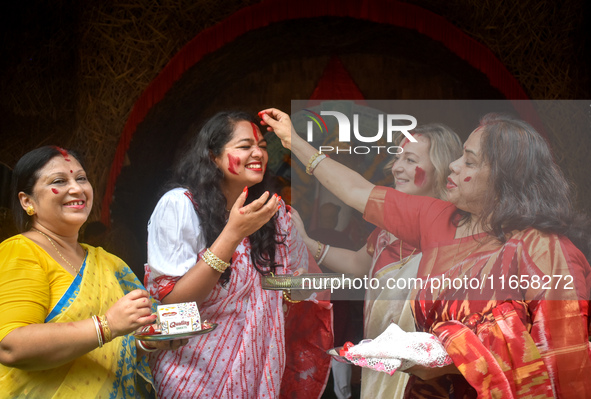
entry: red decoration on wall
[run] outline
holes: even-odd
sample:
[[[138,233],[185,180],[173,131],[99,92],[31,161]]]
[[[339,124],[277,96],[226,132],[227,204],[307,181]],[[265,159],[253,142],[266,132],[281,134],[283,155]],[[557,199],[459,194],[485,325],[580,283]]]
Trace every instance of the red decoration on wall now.
[[[356,100],[355,102],[363,104],[364,97],[356,84],[344,66],[340,58],[336,56],[332,56],[329,61],[308,103],[308,107],[312,107],[322,102],[322,100]],[[319,197],[315,195],[315,200],[310,221],[309,229],[312,230],[316,229],[318,221],[319,203]]]
[[[363,95],[354,81],[343,65],[339,57],[332,56],[329,61],[310,99],[313,100],[364,100]]]
[[[469,36],[444,18],[434,13],[412,4],[386,0],[369,0],[361,2],[350,0],[327,0],[320,2],[313,0],[264,0],[259,3],[241,9],[223,21],[199,33],[176,54],[145,90],[135,104],[123,129],[111,168],[101,210],[103,223],[110,225],[110,205],[112,201],[116,180],[123,166],[125,155],[128,150],[133,135],[139,123],[143,121],[152,107],[164,98],[165,94],[182,75],[206,55],[215,51],[247,32],[281,21],[328,16],[353,18],[410,29],[440,42],[451,51],[488,77],[492,87],[496,88],[509,99],[529,99],[518,82],[488,48]]]

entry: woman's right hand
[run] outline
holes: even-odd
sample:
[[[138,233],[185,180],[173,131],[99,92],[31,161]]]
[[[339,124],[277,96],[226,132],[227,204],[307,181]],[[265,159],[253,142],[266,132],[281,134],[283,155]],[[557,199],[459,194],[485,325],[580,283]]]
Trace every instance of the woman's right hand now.
[[[258,230],[272,218],[278,210],[279,206],[279,197],[275,194],[269,198],[270,194],[268,191],[264,193],[257,199],[244,207],[244,204],[248,194],[247,188],[245,188],[232,207],[226,228],[229,233],[235,235],[238,242]]]
[[[261,124],[266,125],[268,131],[274,131],[275,133],[281,141],[283,146],[288,149],[291,149],[291,144],[292,134],[295,135],[295,131],[291,122],[291,120],[288,114],[275,108],[269,108],[259,112],[258,115],[262,118]]]
[[[112,333],[112,338],[128,334],[147,324],[153,324],[157,317],[151,310],[151,302],[148,291],[136,289],[118,300],[115,304],[108,309],[105,315]]]

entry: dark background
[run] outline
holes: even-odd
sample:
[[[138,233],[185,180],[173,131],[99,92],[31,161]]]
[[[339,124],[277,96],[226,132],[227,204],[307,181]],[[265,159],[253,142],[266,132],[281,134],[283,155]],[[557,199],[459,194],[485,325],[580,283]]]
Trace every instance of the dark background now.
[[[352,17],[327,16],[276,22],[247,32],[204,57],[184,73],[136,129],[116,184],[111,211],[112,229],[118,231],[121,254],[138,271],[145,259],[145,226],[175,156],[186,140],[184,134],[191,123],[200,123],[221,109],[238,108],[253,112],[272,105],[289,111],[291,99],[310,99],[331,57],[337,57],[366,99],[504,99],[483,74],[440,43],[414,30]],[[0,211],[2,238],[14,234],[5,194],[9,171],[22,154],[40,145],[55,144],[82,152],[95,192],[95,204],[90,220],[98,220],[110,170],[121,133],[135,102],[178,51],[197,35],[258,1],[200,1],[176,0],[157,2],[129,1],[35,1],[6,3],[0,15],[1,46],[0,69],[0,157],[3,194]],[[419,0],[409,2],[444,18],[468,36],[490,49],[532,99],[589,99],[590,35],[584,24],[589,21],[590,5],[584,1],[508,1],[484,2],[476,0],[438,1]],[[547,135],[557,160],[577,188],[579,209],[589,212],[590,181],[585,171],[587,155],[591,147],[591,135],[561,131]],[[274,7],[308,7],[312,2],[268,1],[270,14]],[[344,8],[356,1],[340,2]],[[373,0],[365,4],[389,4]],[[458,132],[464,139],[470,132]]]

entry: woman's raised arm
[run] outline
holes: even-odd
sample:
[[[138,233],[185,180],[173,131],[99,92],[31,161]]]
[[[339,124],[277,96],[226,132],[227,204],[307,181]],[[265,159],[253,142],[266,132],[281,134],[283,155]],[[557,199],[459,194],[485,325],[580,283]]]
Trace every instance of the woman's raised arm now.
[[[365,179],[363,176],[341,164],[328,158],[321,161],[314,170],[313,174],[321,184],[349,206],[363,213],[370,194],[375,185]],[[290,149],[295,156],[305,165],[307,165],[312,156],[318,152],[315,148],[295,133],[289,115],[275,108],[270,108],[264,110],[259,113],[262,119],[262,124],[267,125],[269,131],[274,131],[281,141],[284,147]]]

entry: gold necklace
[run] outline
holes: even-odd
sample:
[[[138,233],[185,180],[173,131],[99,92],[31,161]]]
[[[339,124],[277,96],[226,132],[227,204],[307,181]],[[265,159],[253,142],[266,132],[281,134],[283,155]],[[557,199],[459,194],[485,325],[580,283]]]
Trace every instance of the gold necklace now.
[[[468,253],[468,255],[463,258],[462,261],[463,262],[475,251],[481,247],[484,242],[484,237],[483,240],[479,241],[479,244],[473,249]],[[454,267],[456,265],[455,260],[459,252],[461,245],[462,239],[465,237],[460,237],[459,244],[458,242],[457,250],[454,256],[452,263],[452,267]]]
[[[56,246],[51,238],[47,235],[41,231],[36,228],[33,227],[32,229],[39,233],[48,239],[48,240],[54,248],[60,257],[74,270],[76,274],[82,277],[79,272],[79,269],[76,269],[61,253]],[[83,266],[81,265],[80,269]],[[85,254],[86,256],[86,252],[85,250]],[[83,263],[81,264],[84,264],[84,260]]]
[[[456,252],[453,259],[452,263],[452,267],[456,266],[455,260],[459,252],[461,245],[462,239],[465,238],[469,237],[473,237],[482,233],[482,232],[474,234],[474,233],[474,229],[471,230],[470,228],[472,224],[472,218],[470,218],[467,223],[467,227],[465,229],[468,234],[473,233],[473,234],[470,235],[466,237],[459,237],[459,241]],[[486,237],[483,237],[480,241],[479,239],[479,244],[473,249],[462,260],[463,263],[471,254],[482,246]]]

